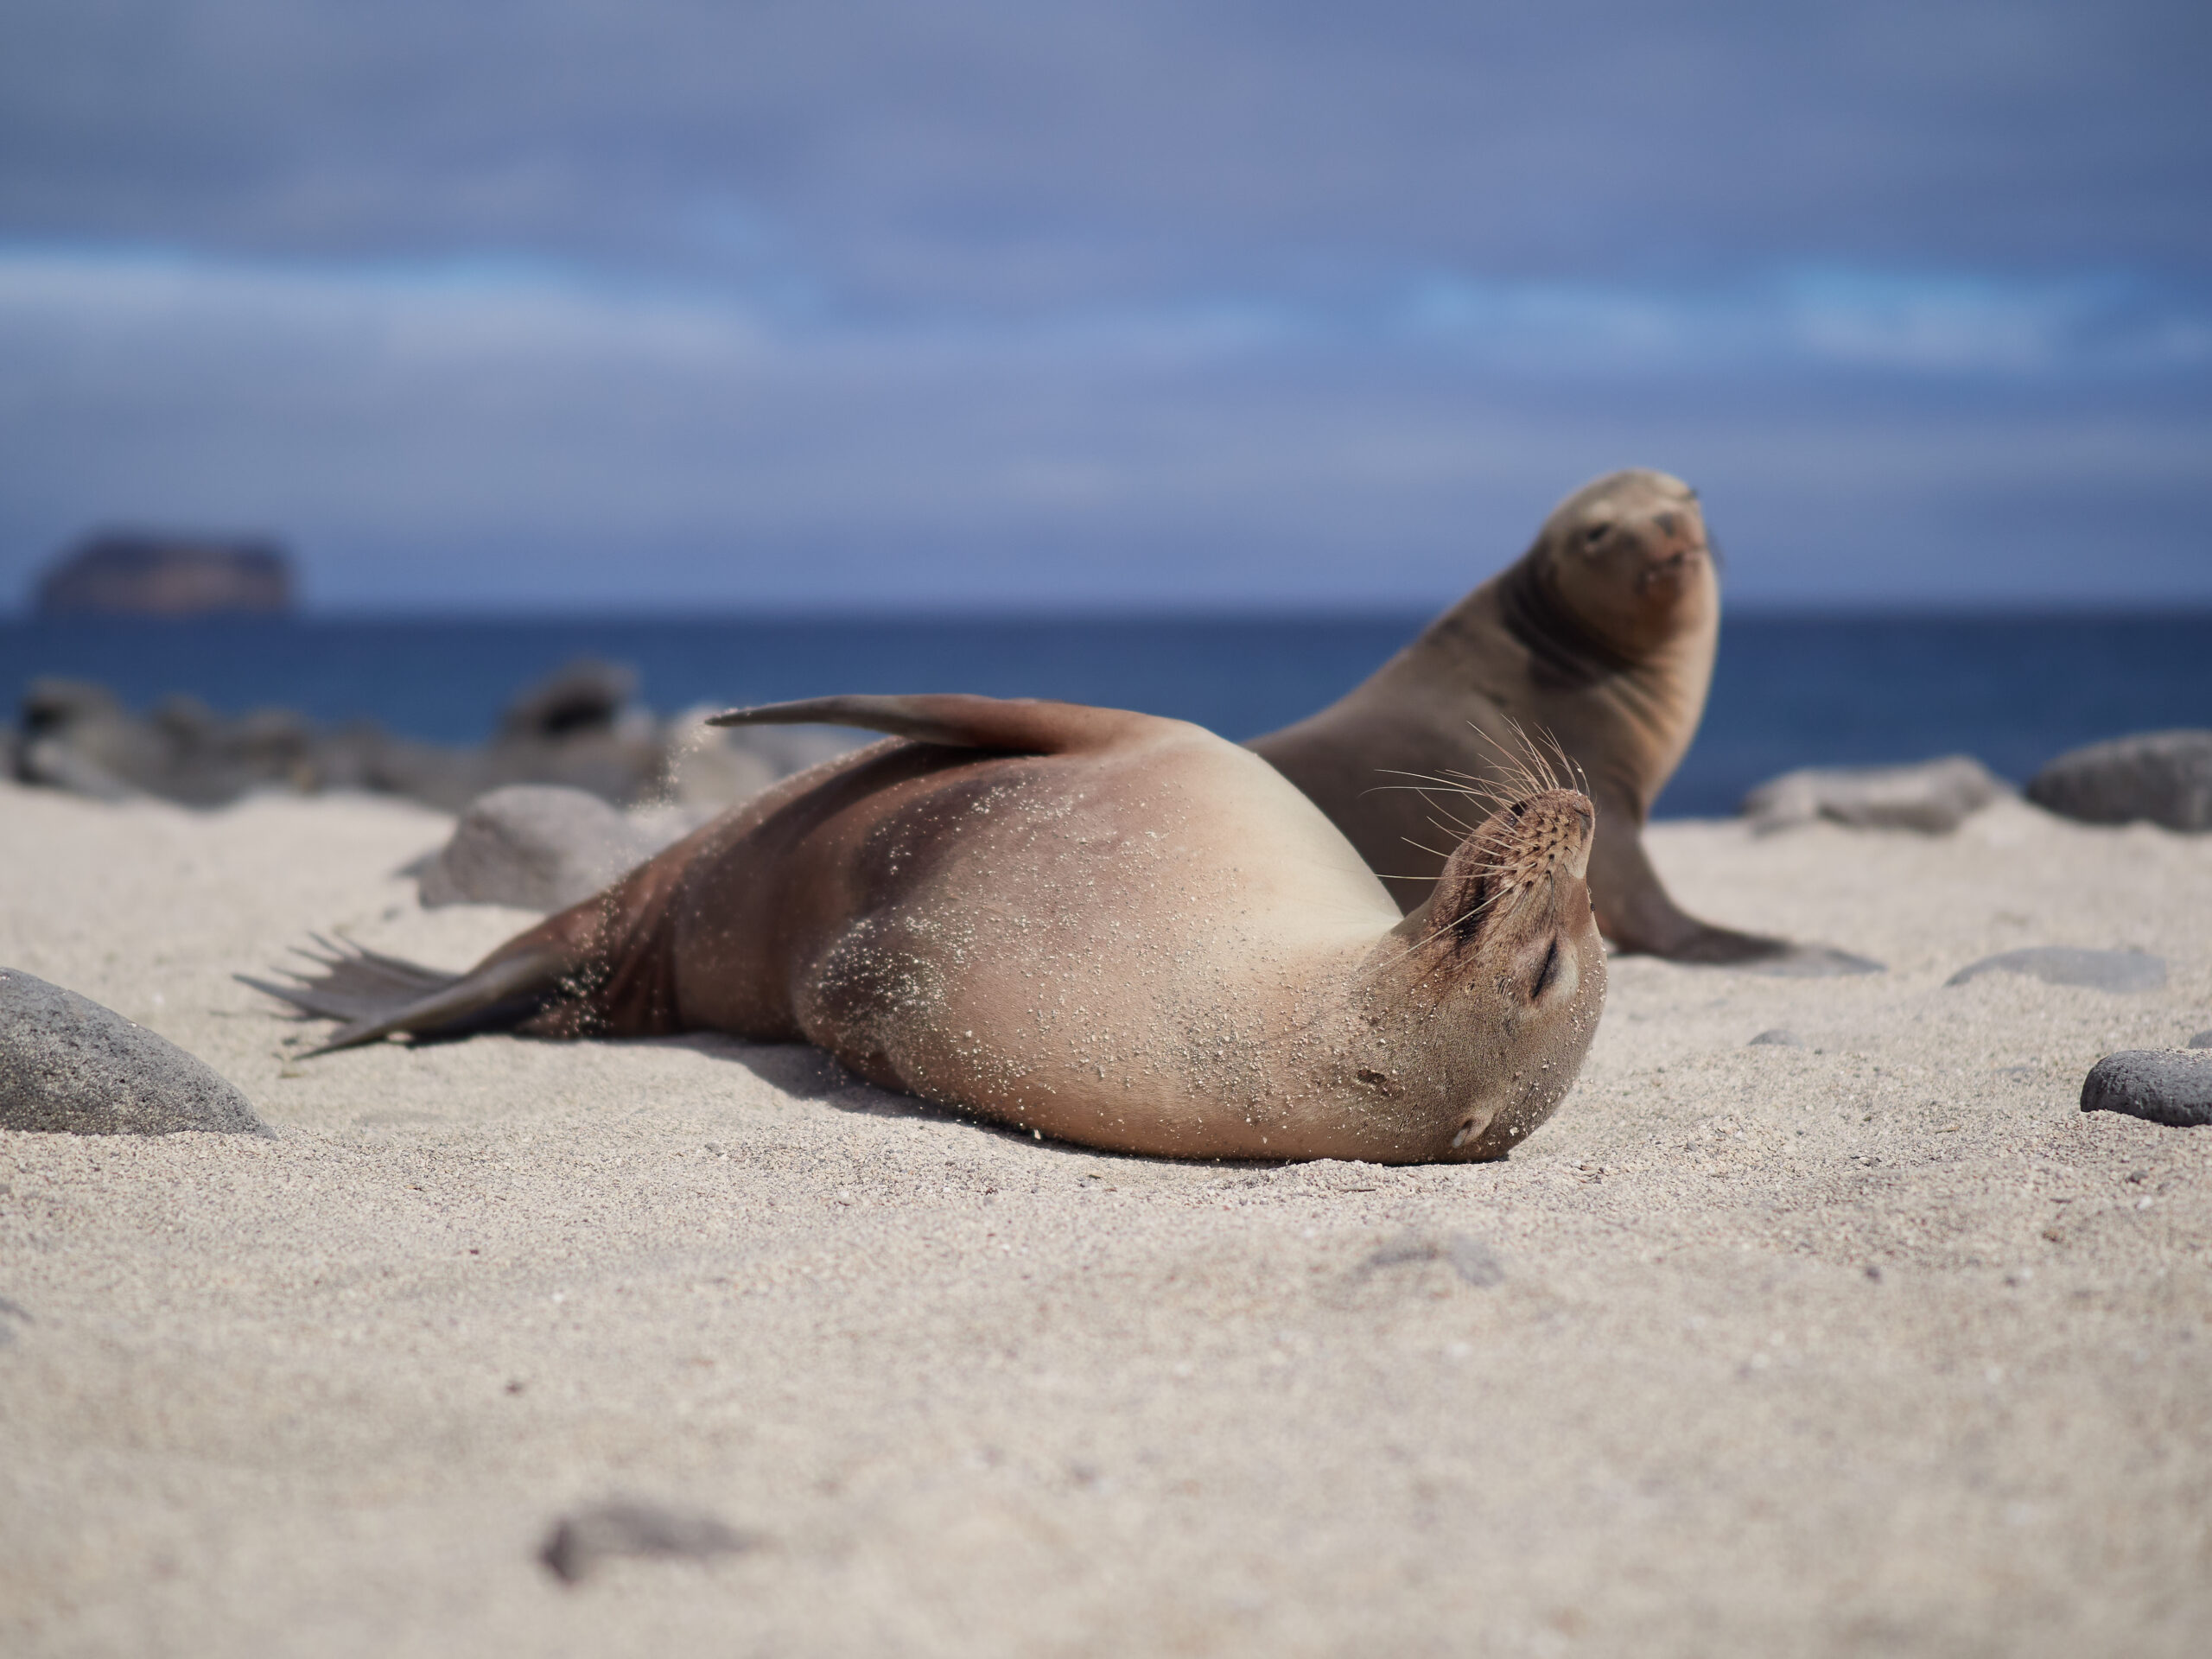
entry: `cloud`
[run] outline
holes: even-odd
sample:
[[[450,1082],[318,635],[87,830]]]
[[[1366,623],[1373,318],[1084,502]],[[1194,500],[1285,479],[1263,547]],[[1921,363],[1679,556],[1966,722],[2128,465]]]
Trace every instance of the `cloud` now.
[[[325,603],[1062,602],[1430,603],[1513,552],[1554,498],[1600,469],[1657,463],[1700,483],[1730,543],[1738,592],[1784,598],[2206,594],[2212,225],[2200,210],[2212,124],[2198,82],[2212,13],[2145,0],[1882,0],[1830,10],[1572,0],[1539,10],[1392,0],[1352,9],[1297,0],[950,0],[925,9],[879,0],[487,0],[462,8],[417,0],[21,0],[0,56],[0,593],[87,524],[119,518],[268,526],[296,541]]]
[[[489,0],[463,8],[418,0],[24,0],[0,60],[0,219],[17,235],[72,241],[130,237],[238,253],[366,257],[521,248],[608,268],[782,280],[836,305],[1028,307],[1255,284],[1294,272],[1317,288],[1422,263],[1509,277],[1827,263],[1962,269],[2082,262],[2204,270],[2212,229],[2189,205],[2212,159],[2212,122],[2196,82],[2212,35],[2202,7],[2133,0],[1884,0],[1827,10],[1574,0],[1537,10],[1388,0],[1357,8],[1230,0],[1039,5],[1031,0],[785,0],[734,7],[712,0]]]
[[[2028,503],[2063,489],[2137,493],[2157,508],[2137,559],[2105,557],[2094,579],[2162,593],[2206,489],[2203,412],[2183,424],[2080,407],[2083,385],[2193,386],[2204,362],[2204,313],[2092,280],[2026,287],[1820,272],[1713,293],[1419,280],[1340,306],[1281,296],[1001,318],[819,319],[717,291],[607,286],[539,265],[333,267],[16,250],[0,260],[0,435],[12,482],[0,528],[18,569],[94,517],[279,527],[298,539],[324,602],[793,603],[851,594],[892,604],[1433,602],[1510,555],[1556,495],[1614,464],[1661,464],[1703,485],[1720,521],[1757,529],[1738,571],[1752,596],[1971,593],[1980,543],[1942,544],[1952,520],[2024,518],[2007,591],[2059,591],[2069,580],[2063,542],[2039,550]],[[1804,505],[1842,499],[1895,549],[1839,561],[1834,520],[1808,533]]]

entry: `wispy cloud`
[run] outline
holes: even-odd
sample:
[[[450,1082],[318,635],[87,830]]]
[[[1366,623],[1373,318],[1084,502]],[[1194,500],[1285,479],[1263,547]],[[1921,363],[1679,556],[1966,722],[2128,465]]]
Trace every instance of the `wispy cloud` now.
[[[1654,463],[1691,476],[1713,505],[1739,594],[2212,593],[2212,109],[2200,86],[2212,12],[2177,0],[1889,0],[1795,10],[1713,0],[1567,0],[1538,10],[1382,0],[1357,9],[1230,0],[826,0],[734,6],[710,1],[35,0],[16,8],[0,61],[0,595],[88,523],[121,518],[264,526],[292,537],[324,601],[825,600],[850,587],[884,601],[1427,602],[1513,553],[1553,499],[1601,469]]]
[[[1948,524],[2012,511],[2029,539],[2005,580],[2063,577],[2063,544],[2024,505],[2061,487],[2093,499],[2129,492],[2164,516],[2139,556],[2139,586],[2170,591],[2187,516],[2207,494],[2207,411],[2193,398],[2208,331],[2197,312],[2100,276],[2034,284],[1827,270],[1712,291],[1427,279],[1336,302],[1281,294],[999,315],[908,310],[894,320],[739,290],[608,283],[542,262],[340,264],[21,248],[0,252],[0,531],[16,573],[86,522],[118,517],[269,525],[297,537],[326,601],[434,602],[511,593],[521,549],[540,602],[598,602],[617,595],[823,598],[854,581],[889,601],[1422,602],[1446,595],[1511,551],[1554,496],[1612,465],[1662,464],[1705,486],[1750,592],[1866,594],[1899,582],[1971,587],[1978,546],[1945,543]],[[2084,387],[2179,386],[2187,419],[2082,404]],[[1833,556],[1850,535],[1816,504],[1842,499],[1862,520],[1891,519],[1879,553]],[[1982,404],[1968,425],[1929,391]]]

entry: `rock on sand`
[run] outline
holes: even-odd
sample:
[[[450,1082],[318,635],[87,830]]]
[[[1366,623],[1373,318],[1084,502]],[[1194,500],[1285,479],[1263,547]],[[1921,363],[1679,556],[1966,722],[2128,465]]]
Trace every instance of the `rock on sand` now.
[[[0,1128],[92,1135],[162,1135],[185,1130],[270,1135],[242,1093],[192,1054],[100,1004],[20,970],[0,969]]]
[[[2086,1077],[2080,1103],[2082,1111],[2109,1110],[2173,1127],[2191,1127],[2212,1124],[2212,1051],[2125,1051],[2102,1058]]]

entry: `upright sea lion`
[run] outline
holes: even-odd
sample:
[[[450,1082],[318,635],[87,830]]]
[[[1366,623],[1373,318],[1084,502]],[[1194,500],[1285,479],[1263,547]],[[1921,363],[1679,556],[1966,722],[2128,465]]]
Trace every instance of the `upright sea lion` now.
[[[1701,923],[1674,905],[1646,855],[1640,836],[1655,798],[1688,748],[1704,708],[1717,645],[1720,595],[1696,493],[1681,480],[1654,471],[1615,472],[1579,490],[1554,510],[1525,556],[1471,593],[1363,683],[1318,715],[1249,744],[1322,808],[1410,912],[1427,902],[1449,852],[1436,846],[1435,814],[1419,783],[1464,778],[1497,781],[1524,729],[1549,735],[1584,776],[1599,817],[1588,878],[1600,930],[1619,949],[1692,963],[1751,964],[1783,972],[1865,971],[1878,965],[1825,947],[1807,947]]]
[[[833,723],[898,734],[782,782],[644,864],[601,894],[523,933],[457,977],[362,951],[335,954],[315,981],[260,988],[344,1025],[326,1046],[499,1027],[554,1038],[714,1029],[764,1040],[810,1040],[868,1079],[1002,1122],[1110,1150],[1200,1156],[1458,1161],[1498,1157],[1548,1116],[1576,1075],[1601,1014],[1606,969],[1584,880],[1594,818],[1586,797],[1525,773],[1444,861],[1429,900],[1406,917],[1318,809],[1249,752],[1184,721],[1062,703],[937,696],[829,698],[731,713],[723,724]]]

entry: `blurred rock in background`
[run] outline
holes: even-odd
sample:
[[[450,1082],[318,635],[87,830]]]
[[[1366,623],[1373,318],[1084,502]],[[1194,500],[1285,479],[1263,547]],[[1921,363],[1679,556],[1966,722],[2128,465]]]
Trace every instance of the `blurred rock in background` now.
[[[399,795],[457,814],[488,791],[515,785],[563,785],[623,808],[657,804],[715,809],[747,799],[778,779],[855,747],[855,734],[818,728],[723,730],[705,725],[705,707],[664,721],[637,700],[638,674],[625,665],[583,658],[525,688],[509,703],[490,742],[476,747],[448,747],[397,736],[368,721],[322,729],[290,710],[270,709],[225,717],[189,696],[170,696],[143,715],[131,713],[103,685],[60,677],[33,680],[23,696],[16,728],[0,749],[0,768],[21,781],[110,801],[149,796],[195,807],[219,807],[257,790],[304,793],[347,790]]]
[[[2026,798],[2049,810],[2083,822],[2105,825],[2145,821],[2178,830],[2212,830],[2212,730],[2182,730],[2133,734],[2069,751],[2047,764],[2026,785]]]

